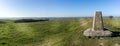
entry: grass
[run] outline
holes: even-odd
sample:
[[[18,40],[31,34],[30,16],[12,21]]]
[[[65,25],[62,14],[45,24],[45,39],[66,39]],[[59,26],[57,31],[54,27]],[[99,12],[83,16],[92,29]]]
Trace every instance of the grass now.
[[[106,46],[114,46],[116,44],[120,44],[120,37],[102,37],[105,39],[101,40],[96,38],[94,39],[90,39],[87,37],[83,36],[82,32],[88,28],[92,26],[92,20],[91,18],[87,19],[88,18],[84,18],[80,19],[71,19],[57,20],[53,20],[41,22],[37,22],[25,23],[13,23],[13,21],[7,21],[7,23],[5,24],[0,24],[0,46],[99,46],[99,43],[104,42],[102,43]],[[118,18],[114,18],[110,20],[109,18],[105,18],[104,21],[104,23],[105,27],[109,28],[111,31],[115,31],[120,32],[120,19]]]

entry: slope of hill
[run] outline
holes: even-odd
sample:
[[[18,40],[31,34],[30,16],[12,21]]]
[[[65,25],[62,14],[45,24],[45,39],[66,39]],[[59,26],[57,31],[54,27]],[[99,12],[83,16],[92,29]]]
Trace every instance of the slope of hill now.
[[[92,26],[92,20],[90,17],[89,19],[85,18],[80,18],[82,19],[72,19],[56,20],[47,21],[39,22],[23,23],[13,23],[13,21],[6,21],[8,22],[4,24],[0,24],[0,46],[100,46],[98,45],[102,43],[105,46],[113,46],[117,44],[119,45],[120,43],[120,36],[112,37],[103,37],[103,39],[102,40],[97,38],[91,39],[87,37],[83,36],[83,34],[82,34],[84,30]],[[118,18],[111,19],[111,20],[107,18],[106,19],[105,17],[104,22],[105,27],[109,28],[112,31],[120,32],[120,19]]]

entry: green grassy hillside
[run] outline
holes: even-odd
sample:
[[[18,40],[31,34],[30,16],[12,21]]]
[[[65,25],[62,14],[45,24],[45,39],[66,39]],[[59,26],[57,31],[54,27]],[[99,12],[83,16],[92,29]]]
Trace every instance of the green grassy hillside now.
[[[100,46],[98,45],[102,42],[104,45],[105,46],[113,46],[117,44],[120,44],[120,37],[103,37],[103,39],[101,40],[97,38],[93,39],[89,39],[88,37],[83,36],[82,32],[88,28],[92,26],[92,19],[83,18],[81,19],[72,19],[58,20],[54,20],[39,22],[23,23],[13,23],[13,21],[7,21],[7,23],[5,24],[0,24],[0,46]],[[120,32],[120,19],[118,18],[108,19],[110,18],[106,18],[105,17],[104,22],[105,27],[109,28],[112,31]]]

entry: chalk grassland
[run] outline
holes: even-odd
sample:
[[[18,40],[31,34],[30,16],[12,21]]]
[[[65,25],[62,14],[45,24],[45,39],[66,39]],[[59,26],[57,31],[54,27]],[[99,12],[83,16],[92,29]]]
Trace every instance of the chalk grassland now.
[[[7,23],[5,24],[0,24],[0,46],[99,46],[100,41],[101,42],[105,45],[103,46],[113,46],[117,44],[120,44],[120,36],[116,37],[105,37],[103,38],[105,39],[101,40],[97,38],[93,39],[89,39],[88,37],[83,36],[82,32],[86,29],[92,26],[92,19],[83,18],[81,19],[72,19],[58,20],[54,20],[39,22],[22,23],[13,23],[13,21],[7,21]],[[112,19],[106,18],[105,17],[104,22],[105,27],[109,28],[112,31],[120,32],[120,18],[114,18]]]

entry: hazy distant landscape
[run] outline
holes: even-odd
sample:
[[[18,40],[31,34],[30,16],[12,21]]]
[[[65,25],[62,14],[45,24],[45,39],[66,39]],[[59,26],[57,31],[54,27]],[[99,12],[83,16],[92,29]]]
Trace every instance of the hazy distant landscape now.
[[[72,18],[66,18],[68,19],[57,20],[41,21],[37,22],[21,23],[14,23],[14,20],[5,20],[6,23],[4,24],[0,24],[0,46],[99,46],[99,44],[101,41],[105,43],[103,44],[106,46],[115,46],[116,44],[120,44],[120,35],[113,37],[103,37],[103,40],[101,40],[98,38],[93,39],[89,39],[88,37],[83,36],[83,31],[88,28],[92,26],[92,18],[80,18],[78,19],[74,18],[70,19]],[[113,19],[108,18],[104,18],[104,23],[105,27],[109,28],[111,31],[120,32],[120,18],[111,18]]]
[[[90,17],[1,17],[0,20],[13,20],[26,19],[36,19],[34,20],[41,19],[46,19],[53,20],[57,20],[68,19],[72,18],[76,19],[85,18],[94,18],[92,16]],[[120,18],[119,16],[112,16],[115,18]],[[105,18],[109,18],[109,16],[102,16]]]

